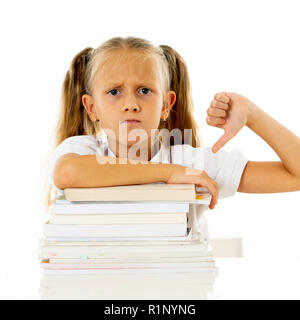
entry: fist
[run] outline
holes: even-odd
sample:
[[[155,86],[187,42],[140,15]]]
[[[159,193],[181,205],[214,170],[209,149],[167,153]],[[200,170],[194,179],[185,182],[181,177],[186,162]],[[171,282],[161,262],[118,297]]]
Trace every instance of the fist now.
[[[230,103],[230,98],[225,94],[227,93],[217,93],[212,101],[209,108],[207,110],[207,116],[206,121],[208,125],[217,127],[226,123],[227,113],[228,112],[230,108],[229,101]]]

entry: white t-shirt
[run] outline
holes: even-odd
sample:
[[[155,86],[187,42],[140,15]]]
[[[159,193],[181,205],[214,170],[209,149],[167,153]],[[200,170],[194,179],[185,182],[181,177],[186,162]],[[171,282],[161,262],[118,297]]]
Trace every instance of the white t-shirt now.
[[[219,200],[234,195],[238,188],[243,171],[248,159],[246,159],[238,149],[228,152],[220,149],[216,154],[213,154],[210,147],[201,147],[195,148],[188,144],[178,145],[167,147],[161,143],[161,148],[155,152],[150,161],[155,162],[179,164],[184,166],[203,170],[214,180],[219,184]],[[48,168],[50,181],[54,187],[60,194],[64,192],[56,187],[53,181],[53,173],[56,162],[62,155],[69,153],[75,153],[81,155],[106,155],[111,157],[115,157],[115,155],[108,146],[107,138],[103,134],[96,137],[89,135],[85,135],[73,136],[66,139],[55,149],[50,159]],[[188,227],[192,228],[193,238],[208,243],[209,239],[207,223],[203,213],[208,209],[208,205],[198,204],[190,204],[188,216]]]

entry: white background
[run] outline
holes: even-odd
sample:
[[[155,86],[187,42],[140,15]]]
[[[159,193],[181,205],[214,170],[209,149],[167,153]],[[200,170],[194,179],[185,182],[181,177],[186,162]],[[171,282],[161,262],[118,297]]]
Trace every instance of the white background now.
[[[172,0],[156,1],[71,1],[0,1],[1,57],[0,61],[1,119],[1,220],[0,227],[1,265],[0,282],[10,284],[22,278],[22,267],[39,273],[37,256],[38,240],[41,234],[44,211],[41,192],[46,174],[46,163],[51,141],[51,135],[57,120],[60,94],[63,80],[72,58],[85,47],[96,47],[109,38],[116,36],[135,36],[148,39],[156,45],[165,44],[172,46],[185,60],[189,68],[197,120],[206,146],[211,146],[222,135],[223,130],[210,127],[205,123],[206,111],[215,93],[221,91],[232,91],[246,96],[299,137],[300,102],[299,95],[300,53],[299,40],[300,18],[298,1],[184,1]],[[237,193],[234,197],[221,201],[215,210],[207,212],[211,238],[242,236],[244,243],[244,253],[245,257],[264,256],[300,256],[299,226],[300,220],[300,191],[291,193],[254,195]],[[262,140],[246,127],[225,146],[224,150],[241,149],[248,159],[259,161],[279,161],[278,155]],[[24,285],[18,293],[8,291],[1,295],[9,297],[26,295],[24,287],[35,286],[33,279],[23,277]]]

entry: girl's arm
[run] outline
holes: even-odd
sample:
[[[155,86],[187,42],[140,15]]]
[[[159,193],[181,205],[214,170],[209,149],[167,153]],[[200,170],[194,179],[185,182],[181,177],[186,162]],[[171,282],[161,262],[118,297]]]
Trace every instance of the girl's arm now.
[[[279,192],[295,191],[300,190],[300,140],[297,136],[262,110],[255,105],[251,104],[248,120],[246,125],[271,146],[271,147],[277,154],[281,160],[277,162],[260,162],[250,161],[247,165],[240,183],[238,190],[239,192],[256,193]]]
[[[54,183],[59,189],[72,188],[84,188],[103,187],[123,185],[140,184],[163,182],[170,184],[194,184],[200,186],[206,187],[212,195],[209,208],[213,209],[217,203],[219,192],[219,186],[214,180],[207,175],[205,171],[192,168],[187,168],[183,166],[175,164],[147,162],[143,163],[126,159],[95,155],[80,155],[73,153],[69,153],[60,157],[57,162],[54,169],[53,178]],[[129,160],[125,164],[124,160]]]
[[[131,162],[126,159],[114,158],[105,156],[93,155],[80,155],[73,153],[69,153],[60,157],[55,166],[53,176],[53,180],[55,184],[59,189],[72,188],[84,188],[103,187],[133,184],[138,184],[160,182],[165,182],[179,165],[171,164],[154,163],[148,162],[144,164]],[[125,159],[128,163],[123,163]]]
[[[253,161],[249,161],[246,166],[243,173],[238,190],[239,192],[252,193],[270,193],[295,191],[300,190],[300,139],[294,134],[262,110],[248,99],[240,95],[232,93],[217,93],[210,107],[207,111],[208,115],[207,120],[207,124],[225,129],[225,133],[216,143],[213,147],[213,151],[216,152],[235,135],[239,132],[241,128],[245,125],[266,141],[279,157],[282,161],[270,161],[263,162]]]

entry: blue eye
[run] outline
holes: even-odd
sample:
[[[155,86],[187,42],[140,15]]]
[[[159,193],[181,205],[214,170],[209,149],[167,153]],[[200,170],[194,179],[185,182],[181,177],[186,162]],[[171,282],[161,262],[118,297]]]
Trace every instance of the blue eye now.
[[[119,90],[116,89],[113,89],[109,91],[109,93],[114,91],[114,92]],[[112,95],[115,96],[115,94]]]
[[[140,90],[147,90],[148,92],[151,91],[147,88],[143,88]],[[144,93],[145,93],[145,92],[144,91]]]

